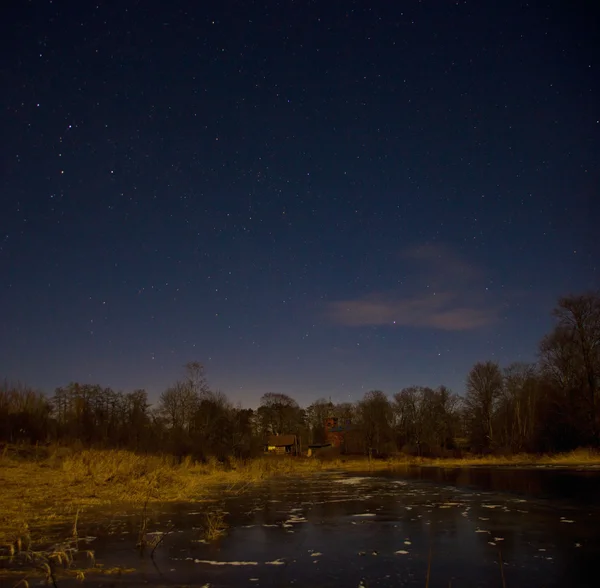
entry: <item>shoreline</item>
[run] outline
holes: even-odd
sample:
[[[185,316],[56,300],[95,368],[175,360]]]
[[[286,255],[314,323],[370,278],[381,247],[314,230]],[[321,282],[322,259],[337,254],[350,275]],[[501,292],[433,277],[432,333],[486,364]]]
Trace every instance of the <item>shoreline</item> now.
[[[126,451],[104,450],[84,450],[61,456],[59,451],[36,460],[8,457],[5,453],[0,459],[0,502],[3,506],[0,516],[0,547],[17,544],[36,545],[49,542],[57,537],[57,529],[73,523],[75,516],[81,522],[86,522],[86,511],[117,504],[141,510],[144,505],[165,502],[209,502],[214,500],[215,489],[230,496],[242,493],[250,486],[276,477],[307,476],[320,472],[342,473],[391,471],[414,467],[449,469],[472,468],[595,471],[600,470],[600,454],[586,450],[551,456],[535,456],[523,454],[504,457],[483,457],[469,456],[458,459],[442,459],[403,457],[370,460],[362,456],[342,456],[327,460],[317,458],[263,456],[245,462],[232,460],[222,464],[213,459],[203,464],[186,458],[180,463],[168,456],[145,456]]]

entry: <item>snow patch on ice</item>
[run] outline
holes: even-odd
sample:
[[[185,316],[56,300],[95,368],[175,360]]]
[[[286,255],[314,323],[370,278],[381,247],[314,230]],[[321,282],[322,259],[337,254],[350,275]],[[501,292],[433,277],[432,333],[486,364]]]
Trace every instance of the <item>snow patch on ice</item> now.
[[[210,565],[221,566],[255,566],[259,563],[255,561],[224,561],[206,560],[194,559],[194,563],[198,563]]]
[[[337,479],[335,480],[337,483],[349,485],[356,485],[370,480],[370,478],[366,477],[361,477],[355,476],[357,477],[343,478]]]

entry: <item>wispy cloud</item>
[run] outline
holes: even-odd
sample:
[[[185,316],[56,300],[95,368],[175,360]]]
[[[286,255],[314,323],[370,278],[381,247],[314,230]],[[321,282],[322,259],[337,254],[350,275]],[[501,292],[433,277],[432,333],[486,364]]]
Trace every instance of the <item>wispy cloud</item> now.
[[[327,313],[331,320],[339,324],[349,326],[392,325],[433,328],[452,331],[471,330],[492,324],[497,319],[498,309],[485,295],[484,275],[475,265],[469,263],[450,248],[437,245],[428,245],[407,249],[401,253],[401,260],[415,267],[414,276],[408,277],[404,286],[393,292],[373,292],[365,296],[335,301],[328,305]]]

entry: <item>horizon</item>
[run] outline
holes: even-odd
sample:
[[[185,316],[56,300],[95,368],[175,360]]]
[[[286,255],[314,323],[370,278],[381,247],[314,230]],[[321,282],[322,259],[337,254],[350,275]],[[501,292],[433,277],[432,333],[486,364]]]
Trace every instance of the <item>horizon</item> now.
[[[257,411],[262,395],[274,392],[283,394],[298,402],[299,408],[305,408],[317,401],[322,400],[330,401],[337,405],[346,402],[357,404],[367,392],[377,390],[384,392],[388,398],[392,398],[394,394],[406,388],[417,387],[435,389],[441,386],[448,388],[450,392],[454,393],[463,399],[465,391],[464,386],[472,367],[477,363],[489,361],[498,365],[502,371],[511,365],[520,364],[526,364],[538,367],[538,347],[532,360],[519,358],[504,363],[488,358],[481,358],[472,364],[464,375],[463,387],[457,389],[445,382],[432,383],[414,382],[402,385],[378,386],[362,386],[360,390],[345,396],[334,396],[326,391],[320,394],[310,396],[305,394],[305,400],[299,400],[296,393],[286,391],[283,386],[278,386],[271,390],[265,388],[254,391],[244,390],[246,394],[250,393],[250,397],[256,400],[248,402],[234,398],[228,391],[217,385],[213,385],[206,364],[198,362],[202,367],[208,387],[212,392],[222,392],[233,406],[239,405],[243,408],[250,408]],[[160,402],[160,395],[178,382],[186,382],[185,372],[187,364],[196,361],[191,359],[180,366],[179,376],[170,380],[161,388],[147,388],[143,386],[132,386],[127,388],[90,380],[64,382],[48,389],[44,389],[38,386],[31,386],[26,382],[5,380],[11,387],[16,385],[42,392],[45,396],[50,397],[55,393],[56,389],[66,387],[72,384],[99,386],[103,388],[109,388],[115,392],[126,393],[136,390],[143,390],[147,393],[149,402],[152,407],[158,406]],[[551,327],[556,327],[556,321],[552,321]],[[546,334],[550,333],[550,327]]]

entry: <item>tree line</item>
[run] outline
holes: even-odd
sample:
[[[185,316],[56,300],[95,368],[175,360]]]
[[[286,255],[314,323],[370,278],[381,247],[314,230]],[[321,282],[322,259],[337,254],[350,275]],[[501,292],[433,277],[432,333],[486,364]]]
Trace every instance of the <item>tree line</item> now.
[[[210,389],[203,366],[195,361],[185,366],[185,376],[163,392],[155,406],[150,405],[146,391],[120,392],[96,385],[73,383],[56,389],[52,396],[7,382],[0,386],[0,441],[7,443],[51,443],[189,455],[201,458],[249,457],[261,453],[268,434],[297,434],[303,446],[326,442],[325,419],[335,416],[346,428],[346,452],[389,455],[399,451],[424,455],[449,455],[465,449],[477,453],[496,452],[557,452],[584,446],[600,446],[600,413],[598,394],[600,379],[600,292],[560,298],[554,312],[555,326],[540,342],[536,364],[514,363],[504,368],[490,361],[476,363],[467,375],[464,395],[458,395],[442,385],[436,388],[411,385],[389,396],[379,390],[368,391],[359,402],[335,404],[322,398],[303,409],[291,396],[277,393],[264,393],[256,410],[233,405],[224,393]]]

